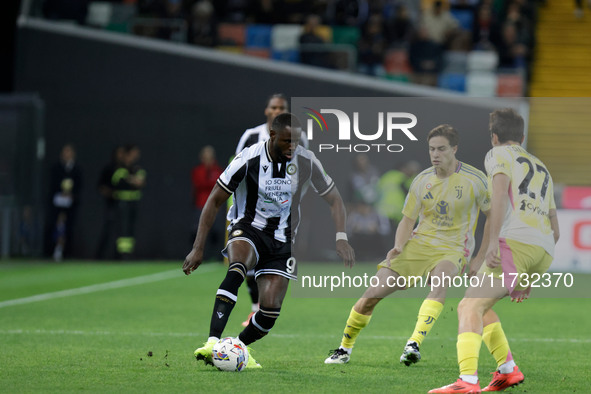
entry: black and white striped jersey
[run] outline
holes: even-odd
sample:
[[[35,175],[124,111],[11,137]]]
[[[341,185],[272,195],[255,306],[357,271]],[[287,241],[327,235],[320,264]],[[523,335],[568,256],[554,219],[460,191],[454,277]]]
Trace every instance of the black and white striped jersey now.
[[[310,185],[321,196],[327,194],[334,186],[334,182],[325,172],[320,162],[311,151],[298,146],[294,153],[292,160],[284,163],[273,162],[269,152],[269,141],[258,143],[244,150],[236,156],[217,180],[218,185],[226,191],[234,194],[233,204],[228,213],[228,219],[233,226],[237,223],[250,225],[255,228],[268,233],[280,242],[288,242],[294,236],[300,221],[300,201]]]

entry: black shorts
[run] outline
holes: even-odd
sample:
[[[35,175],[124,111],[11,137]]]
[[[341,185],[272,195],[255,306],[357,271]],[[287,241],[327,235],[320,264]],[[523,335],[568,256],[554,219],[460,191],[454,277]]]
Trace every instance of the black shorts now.
[[[293,280],[297,280],[297,271],[296,260],[291,255],[291,242],[285,243],[277,240],[271,235],[255,228],[249,225],[243,225],[236,223],[229,232],[229,236],[226,248],[222,251],[223,255],[227,257],[227,246],[231,243],[238,240],[248,242],[253,248],[255,252],[257,260],[254,270],[254,275],[256,279],[261,275],[279,275]]]

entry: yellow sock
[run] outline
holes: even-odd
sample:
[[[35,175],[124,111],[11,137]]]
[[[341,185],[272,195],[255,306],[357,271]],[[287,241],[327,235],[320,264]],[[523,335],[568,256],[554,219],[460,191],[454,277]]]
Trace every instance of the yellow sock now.
[[[466,332],[458,335],[457,346],[458,361],[460,369],[460,375],[476,375],[477,373],[479,354],[482,341],[482,336],[472,332]]]
[[[419,310],[416,325],[413,333],[409,340],[417,342],[420,347],[422,341],[430,331],[441,312],[443,308],[443,304],[437,301],[425,299],[422,304]]]
[[[353,348],[355,342],[357,337],[362,329],[367,326],[371,318],[371,315],[363,315],[357,312],[352,308],[348,319],[346,325],[341,343],[341,347],[346,348]]]
[[[513,359],[510,350],[508,342],[500,322],[495,322],[484,327],[483,332],[482,339],[485,344],[497,363],[497,367],[499,367],[503,364]]]

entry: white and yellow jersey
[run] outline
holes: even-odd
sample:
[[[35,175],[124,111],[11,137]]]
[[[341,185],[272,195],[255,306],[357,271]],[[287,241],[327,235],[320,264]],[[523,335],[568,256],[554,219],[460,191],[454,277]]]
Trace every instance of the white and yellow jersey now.
[[[488,153],[485,160],[485,167],[488,175],[489,187],[492,188],[492,179],[495,174],[502,173],[510,177],[509,202],[508,206],[499,237],[511,239],[528,244],[542,246],[552,257],[554,252],[554,240],[549,217],[549,210],[556,208],[554,197],[552,178],[545,166],[539,159],[532,155],[519,145],[503,145],[491,149]]]
[[[420,219],[412,238],[434,248],[446,248],[460,251],[467,257],[471,256],[474,248],[474,232],[480,210],[487,211],[491,208],[486,177],[483,172],[465,163],[458,162],[458,167],[452,175],[443,179],[438,178],[433,167],[426,169],[415,178],[408,193],[402,213],[413,220]]]

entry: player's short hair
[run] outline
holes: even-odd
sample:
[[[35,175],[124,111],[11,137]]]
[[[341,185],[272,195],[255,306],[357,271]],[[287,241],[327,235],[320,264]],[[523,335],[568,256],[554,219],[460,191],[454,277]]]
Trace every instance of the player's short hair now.
[[[447,124],[443,124],[436,127],[429,132],[428,137],[428,142],[432,138],[437,136],[441,136],[446,138],[449,142],[450,146],[457,146],[459,142],[459,137],[458,133],[451,125]]]
[[[276,94],[272,94],[267,100],[266,105],[268,107],[271,100],[276,98],[285,100],[286,106],[286,110],[289,110],[289,101],[286,96],[282,93],[274,93]]]
[[[297,128],[301,128],[301,124],[298,118],[294,115],[290,113],[283,113],[277,116],[276,116],[272,123],[271,129],[278,133],[282,131],[289,126],[293,129]]]
[[[489,123],[489,129],[492,134],[497,134],[500,144],[509,141],[521,142],[524,136],[524,120],[522,116],[517,113],[513,108],[504,108],[502,109],[497,109],[490,114]]]

